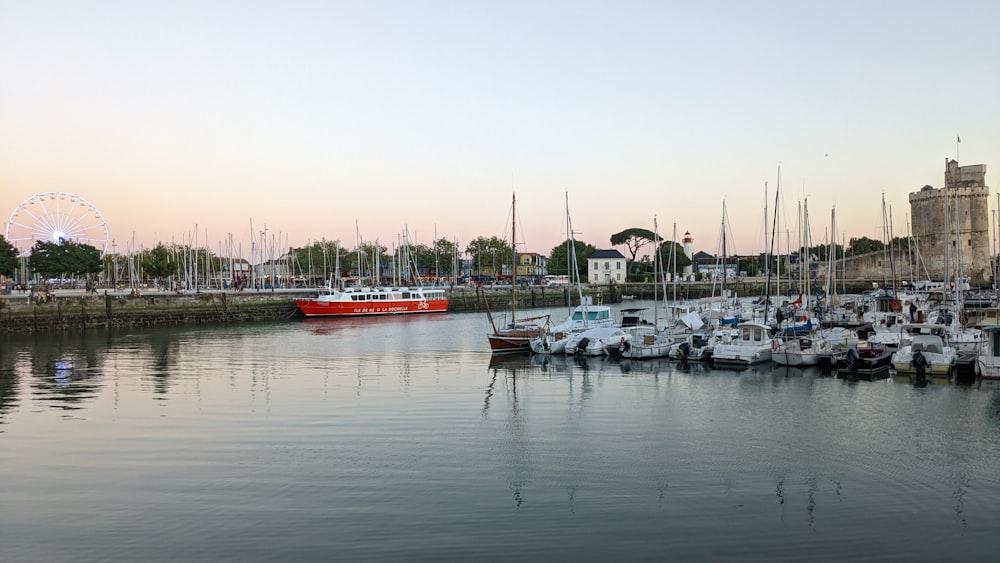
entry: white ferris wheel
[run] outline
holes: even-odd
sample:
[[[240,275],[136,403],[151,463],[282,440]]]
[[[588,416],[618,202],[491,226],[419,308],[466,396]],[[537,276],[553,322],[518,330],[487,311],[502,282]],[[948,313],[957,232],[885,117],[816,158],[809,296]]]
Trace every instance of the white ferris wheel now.
[[[102,255],[106,254],[109,240],[107,225],[100,211],[91,203],[82,197],[64,192],[46,192],[37,194],[23,201],[14,209],[6,225],[5,238],[23,255],[28,253],[37,241],[47,241],[51,242],[68,241],[89,245],[99,249]]]

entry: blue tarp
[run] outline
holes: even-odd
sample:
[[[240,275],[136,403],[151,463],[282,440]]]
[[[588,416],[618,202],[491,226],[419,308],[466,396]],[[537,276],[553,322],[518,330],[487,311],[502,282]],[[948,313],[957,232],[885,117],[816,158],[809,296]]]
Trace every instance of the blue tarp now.
[[[782,331],[782,335],[793,335],[798,334],[804,332],[813,331],[813,326],[810,318],[803,324],[797,325],[789,327],[785,327]]]

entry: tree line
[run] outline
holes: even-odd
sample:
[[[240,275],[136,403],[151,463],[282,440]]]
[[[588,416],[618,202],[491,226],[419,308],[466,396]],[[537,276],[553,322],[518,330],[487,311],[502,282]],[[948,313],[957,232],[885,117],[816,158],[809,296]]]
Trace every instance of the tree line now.
[[[468,258],[473,274],[498,275],[509,271],[513,251],[510,243],[493,235],[474,239],[462,249],[455,242],[442,238],[429,245],[415,244],[395,249],[391,254],[387,246],[376,243],[362,243],[352,249],[342,247],[339,241],[321,240],[273,260],[286,262],[288,273],[297,276],[325,277],[338,268],[345,275],[360,275],[391,267],[401,272],[451,278],[462,273],[460,254]],[[100,250],[90,245],[67,240],[56,242],[36,241],[26,260],[31,271],[45,278],[89,277],[112,268],[113,255],[101,256]],[[679,272],[691,263],[679,242],[663,240],[647,229],[629,228],[612,235],[609,241],[612,247],[624,247],[630,275],[645,275],[659,271],[668,273]],[[164,279],[188,275],[192,267],[204,273],[223,271],[229,258],[218,256],[207,249],[174,244],[159,243],[154,248],[142,250],[134,260],[144,279]],[[546,269],[550,275],[571,275],[574,249],[579,279],[586,279],[587,259],[598,249],[594,245],[574,239],[568,239],[549,250]],[[866,237],[851,238],[846,249],[841,244],[801,247],[793,251],[825,262],[830,254],[834,259],[884,251],[889,248],[885,243]],[[13,277],[19,266],[17,249],[0,234],[0,275]],[[754,257],[733,258],[742,272],[757,273],[766,271],[766,255],[762,253]],[[895,237],[890,248],[903,252],[909,250],[909,238]],[[641,257],[638,252],[659,242],[659,247]]]

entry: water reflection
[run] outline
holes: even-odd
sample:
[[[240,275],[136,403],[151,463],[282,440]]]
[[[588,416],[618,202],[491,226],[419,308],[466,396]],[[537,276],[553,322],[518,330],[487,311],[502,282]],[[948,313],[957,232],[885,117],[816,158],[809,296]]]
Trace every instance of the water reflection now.
[[[16,373],[14,368],[16,356],[12,351],[6,350],[4,354],[0,354],[0,426],[5,423],[8,412],[12,411],[18,404],[19,400],[17,393],[19,385],[19,378]],[[0,432],[4,432],[1,428]]]
[[[132,559],[163,552],[189,559],[233,555],[233,545],[246,545],[249,559],[270,549],[303,561],[322,557],[296,548],[334,543],[350,548],[348,559],[366,560],[529,559],[557,552],[567,559],[648,559],[666,552],[668,559],[796,560],[820,552],[825,560],[890,559],[906,552],[954,551],[958,560],[991,560],[990,524],[1000,497],[995,447],[1000,439],[1000,391],[986,384],[970,390],[935,382],[928,389],[831,377],[820,369],[759,366],[739,371],[714,370],[708,364],[529,355],[489,356],[479,317],[453,317],[448,324],[388,321],[363,326],[340,322],[101,333],[4,345],[0,362],[0,424],[5,422],[0,480],[6,483],[3,560],[58,560],[61,553],[100,555],[78,544],[122,545],[120,535],[141,513],[141,529],[129,536]],[[68,393],[73,408],[88,408],[89,424],[61,423],[57,433],[45,418],[65,413]],[[74,494],[49,494],[53,482]],[[151,397],[169,397],[150,410]]]
[[[97,397],[103,385],[100,367],[103,362],[103,357],[97,336],[85,334],[63,334],[58,337],[40,337],[34,340],[30,349],[30,384],[34,394],[49,406],[64,410],[78,410],[84,408],[88,402]]]

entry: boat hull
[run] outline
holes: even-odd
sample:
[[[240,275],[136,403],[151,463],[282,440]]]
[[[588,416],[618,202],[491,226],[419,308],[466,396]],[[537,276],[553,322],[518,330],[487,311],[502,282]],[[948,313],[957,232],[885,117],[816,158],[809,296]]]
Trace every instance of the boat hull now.
[[[779,350],[772,352],[772,360],[779,365],[794,367],[801,366],[813,366],[821,364],[821,357],[817,354],[779,349]]]
[[[513,331],[509,333],[504,333],[500,332],[488,335],[488,338],[491,349],[494,353],[521,352],[531,352],[531,340],[541,335],[543,330],[539,329],[538,331]]]

